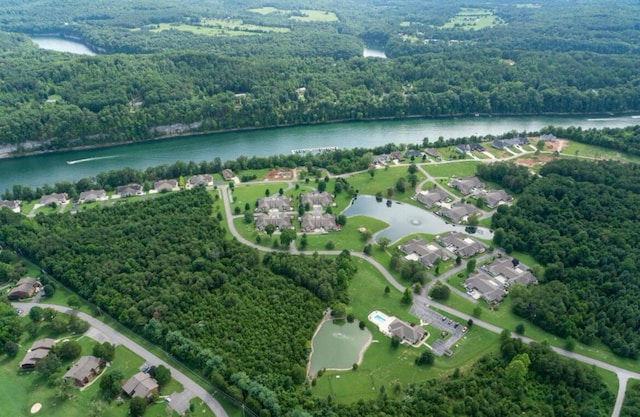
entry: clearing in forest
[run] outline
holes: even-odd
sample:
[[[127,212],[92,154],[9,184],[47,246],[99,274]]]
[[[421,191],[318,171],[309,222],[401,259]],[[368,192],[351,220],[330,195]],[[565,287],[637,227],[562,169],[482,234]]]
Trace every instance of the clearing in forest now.
[[[492,10],[471,8],[462,8],[457,14],[446,23],[439,28],[444,29],[450,29],[477,30],[494,27],[500,25],[507,24],[499,17],[494,15]]]

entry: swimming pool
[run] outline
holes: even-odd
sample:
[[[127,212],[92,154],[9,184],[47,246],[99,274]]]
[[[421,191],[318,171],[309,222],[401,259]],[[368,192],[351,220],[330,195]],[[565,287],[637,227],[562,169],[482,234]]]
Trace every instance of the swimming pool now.
[[[374,321],[375,320],[381,323],[385,323],[387,321],[386,318],[383,317],[378,314],[377,313],[374,317]]]

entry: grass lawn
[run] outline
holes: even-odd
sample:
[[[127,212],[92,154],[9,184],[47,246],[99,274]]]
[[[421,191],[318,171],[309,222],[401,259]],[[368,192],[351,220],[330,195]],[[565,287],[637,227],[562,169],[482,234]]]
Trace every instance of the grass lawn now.
[[[178,30],[191,33],[209,36],[240,36],[274,32],[281,33],[287,33],[291,29],[280,27],[245,24],[240,20],[225,21],[220,19],[207,19],[203,21],[203,25],[193,25],[173,23],[161,23],[156,25],[150,32],[161,32],[167,30]]]
[[[335,13],[327,11],[306,9],[304,10],[300,10],[303,16],[291,16],[290,19],[302,22],[334,22],[338,21],[338,17]]]
[[[355,190],[357,190],[359,195],[375,195],[380,191],[385,199],[389,198],[411,204],[416,204],[420,207],[423,207],[410,198],[415,194],[413,188],[407,181],[405,193],[398,192],[395,187],[397,181],[402,177],[408,177],[407,166],[400,166],[394,167],[390,166],[389,168],[380,169],[376,169],[373,177],[367,172],[354,175],[346,178],[351,187]],[[336,200],[337,205],[340,210],[347,207],[351,200],[345,193],[341,193]],[[419,183],[425,179],[424,175],[419,170],[416,174]],[[387,190],[392,188],[393,194],[388,197]],[[328,188],[332,188],[332,183]]]
[[[305,250],[326,250],[326,246],[329,241],[334,242],[334,250],[341,250],[346,249],[356,251],[362,251],[365,245],[364,236],[358,229],[364,227],[369,233],[373,234],[388,227],[388,224],[380,220],[365,216],[354,216],[348,218],[346,226],[339,231],[331,232],[324,234],[308,234],[307,237],[308,244]],[[297,240],[299,245],[300,239]]]
[[[640,157],[624,153],[618,152],[614,150],[586,144],[579,143],[571,140],[568,145],[561,150],[561,155],[593,158],[598,159],[611,159],[620,160],[638,163],[640,162]]]
[[[232,208],[232,212],[238,206],[243,213],[245,210],[245,204],[248,203],[251,211],[255,209],[255,204],[258,199],[265,197],[266,190],[269,190],[269,195],[272,196],[278,194],[280,188],[286,189],[289,185],[284,182],[275,182],[268,184],[243,184],[235,186],[232,193],[235,201],[231,204]],[[296,189],[286,190],[285,195],[290,196],[294,196]],[[295,201],[292,203],[295,205]]]
[[[491,10],[470,8],[462,8],[456,15],[439,28],[444,29],[450,29],[457,28],[465,30],[478,30],[486,28],[490,28],[504,23],[501,19],[493,14]]]
[[[455,161],[451,162],[426,165],[422,167],[431,175],[435,177],[445,177],[450,178],[455,175],[457,177],[463,177],[475,175],[477,165],[483,162],[473,161]]]
[[[349,403],[364,399],[375,399],[379,394],[380,387],[384,385],[388,394],[393,397],[393,386],[397,384],[404,386],[413,382],[420,382],[451,374],[456,367],[463,367],[474,362],[483,355],[497,349],[499,336],[475,327],[462,339],[451,358],[437,358],[433,367],[416,367],[413,362],[423,348],[415,348],[402,345],[397,349],[391,349],[390,339],[379,332],[376,326],[369,322],[366,318],[371,311],[376,310],[416,323],[417,319],[408,313],[408,306],[401,303],[401,293],[394,290],[388,295],[384,295],[384,288],[389,284],[371,265],[358,259],[358,272],[350,284],[351,309],[356,318],[363,319],[372,333],[374,341],[365,353],[363,362],[356,371],[343,371],[327,372],[317,380],[317,385],[313,389],[313,393],[321,398],[331,394],[337,402]],[[427,332],[438,335],[436,330],[426,327]]]

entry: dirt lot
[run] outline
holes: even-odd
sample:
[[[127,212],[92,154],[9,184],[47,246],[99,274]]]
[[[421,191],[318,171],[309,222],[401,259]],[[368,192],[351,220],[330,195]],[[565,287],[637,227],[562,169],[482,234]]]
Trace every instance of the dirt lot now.
[[[295,178],[295,170],[285,168],[281,169],[273,170],[267,173],[265,180],[270,181],[291,180]]]
[[[562,140],[564,139],[553,142],[549,141],[545,143],[546,150],[552,152],[557,151],[559,152],[563,150],[561,149],[566,149],[569,144],[569,140]]]
[[[540,156],[529,158],[521,158],[516,160],[516,164],[531,167],[538,164],[544,164],[548,162],[554,158],[546,155],[542,155]]]

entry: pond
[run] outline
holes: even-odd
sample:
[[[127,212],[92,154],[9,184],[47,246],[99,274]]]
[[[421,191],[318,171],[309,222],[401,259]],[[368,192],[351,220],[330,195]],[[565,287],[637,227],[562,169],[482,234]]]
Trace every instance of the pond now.
[[[374,238],[387,237],[391,242],[395,242],[405,236],[416,233],[437,234],[452,231],[465,232],[465,226],[449,224],[433,213],[415,206],[394,201],[390,205],[386,204],[387,199],[377,203],[375,196],[362,195],[355,198],[350,206],[341,213],[349,217],[359,215],[369,216],[383,221],[389,224],[389,227],[375,234]],[[488,229],[478,226],[475,237],[488,240],[493,239],[493,233]]]
[[[354,363],[360,364],[365,351],[371,341],[371,334],[368,329],[361,330],[357,321],[350,323],[343,321],[326,320],[320,326],[313,337],[312,344],[312,352],[308,369],[308,374],[315,376],[319,370],[323,369],[346,370],[351,369]]]
[[[35,43],[42,49],[52,50],[62,52],[67,52],[75,54],[88,55],[92,56],[96,55],[94,52],[81,42],[76,41],[54,36],[30,36],[31,40]]]

